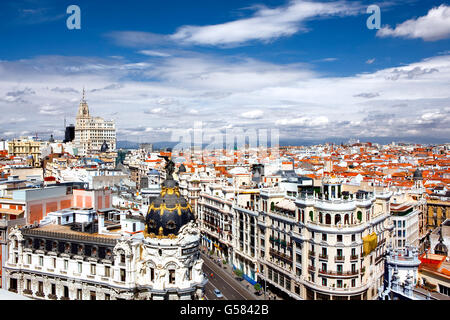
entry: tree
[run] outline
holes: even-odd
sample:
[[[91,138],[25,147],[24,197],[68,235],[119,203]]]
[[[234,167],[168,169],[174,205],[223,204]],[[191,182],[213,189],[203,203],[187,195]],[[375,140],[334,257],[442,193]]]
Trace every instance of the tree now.
[[[262,289],[261,285],[258,283],[257,282],[254,286],[254,289],[258,292]]]
[[[242,270],[238,269],[235,269],[234,273],[235,273],[238,278],[242,278],[243,277],[243,273]]]

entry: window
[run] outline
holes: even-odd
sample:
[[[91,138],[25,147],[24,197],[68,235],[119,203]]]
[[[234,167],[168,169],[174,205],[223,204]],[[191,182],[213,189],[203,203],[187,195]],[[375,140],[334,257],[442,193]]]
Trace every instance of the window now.
[[[82,273],[82,262],[78,262],[78,273]]]
[[[69,261],[68,260],[64,260],[64,270],[68,270],[68,265]]]
[[[39,266],[43,266],[43,256],[39,256]]]
[[[356,286],[356,279],[352,279],[351,282],[351,286],[354,287]]]
[[[154,273],[155,275],[154,270],[154,268],[150,268],[150,273],[151,281],[155,280],[154,279]]]
[[[342,249],[337,249],[337,255],[338,257],[342,257]]]
[[[27,263],[30,264],[32,263],[32,258],[31,254],[28,254],[27,257]]]
[[[450,288],[443,285],[439,284],[439,291],[440,293],[445,295],[450,296]]]
[[[322,234],[322,239],[323,241],[327,241],[327,234],[323,233],[325,234]]]
[[[337,242],[342,242],[342,235],[337,235]]]
[[[27,279],[26,285],[26,289],[29,290],[31,290],[31,280],[29,279]]]
[[[295,293],[299,295],[300,293],[300,288],[297,286],[295,286]]]
[[[82,289],[77,289],[77,300],[82,300]]]
[[[105,277],[110,277],[110,267],[109,266],[105,266]]]
[[[90,300],[96,300],[96,292],[94,291],[90,291]]]
[[[95,275],[96,273],[96,265],[95,264],[91,264],[90,269],[91,269],[90,272],[91,270],[91,275]]]
[[[122,282],[125,282],[126,280],[126,276],[125,269],[120,269],[120,277]]]
[[[342,272],[343,269],[342,264],[337,264],[337,273],[341,274],[343,271]]]
[[[175,284],[175,270],[169,270],[169,283],[171,284]]]
[[[68,298],[69,298],[69,290],[67,286],[63,286],[63,297]]]
[[[17,290],[17,279],[15,279],[11,278],[10,281],[10,289],[13,290]]]
[[[352,235],[351,241],[354,242],[356,241],[356,236],[357,235],[353,234]]]
[[[51,293],[52,295],[56,295],[56,285],[55,284],[51,284]]]
[[[56,268],[56,258],[52,258],[52,264],[53,268]]]
[[[322,278],[322,286],[327,286],[327,279],[326,278]]]
[[[112,300],[110,298],[110,294],[105,294],[105,300]]]
[[[40,281],[38,283],[38,292],[43,294],[43,290],[44,292],[43,287],[43,283],[44,282]]]
[[[337,280],[337,288],[342,288],[343,282],[342,280]]]

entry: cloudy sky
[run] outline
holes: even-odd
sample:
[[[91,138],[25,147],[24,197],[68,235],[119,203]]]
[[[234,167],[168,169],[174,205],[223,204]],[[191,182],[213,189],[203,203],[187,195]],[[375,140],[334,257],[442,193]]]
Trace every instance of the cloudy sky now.
[[[176,130],[191,130],[195,121],[201,121],[205,129],[219,131],[231,128],[278,129],[283,141],[334,141],[355,138],[374,141],[449,142],[450,132],[450,5],[445,1],[394,0],[378,1],[274,0],[230,1],[192,0],[143,1],[137,0],[118,1],[2,0],[0,8],[0,138],[9,139],[21,135],[62,136],[64,122],[73,123],[84,86],[91,114],[117,121],[118,139],[140,142],[168,141]],[[70,30],[66,27],[67,7],[76,3],[81,9],[81,30]],[[367,29],[367,6],[375,3],[381,7],[381,30]]]

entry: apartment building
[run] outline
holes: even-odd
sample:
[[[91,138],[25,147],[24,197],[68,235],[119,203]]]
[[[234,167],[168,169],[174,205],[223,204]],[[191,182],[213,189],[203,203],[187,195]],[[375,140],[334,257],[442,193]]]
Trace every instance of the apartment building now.
[[[382,285],[384,269],[383,261],[386,246],[390,241],[394,227],[389,220],[390,212],[389,208],[390,192],[377,193],[359,192],[354,194],[342,193],[342,186],[338,179],[328,178],[323,180],[320,194],[303,194],[296,199],[283,199],[278,202],[265,200],[271,198],[262,196],[261,214],[266,219],[259,224],[265,232],[264,243],[266,248],[260,247],[258,279],[281,294],[295,299],[320,300],[377,299],[378,287]]]

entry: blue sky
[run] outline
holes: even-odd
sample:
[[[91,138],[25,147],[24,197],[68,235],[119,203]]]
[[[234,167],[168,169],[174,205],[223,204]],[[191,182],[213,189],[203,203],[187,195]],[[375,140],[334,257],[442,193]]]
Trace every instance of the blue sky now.
[[[119,140],[146,141],[169,140],[176,130],[190,130],[193,122],[199,120],[212,131],[232,128],[279,129],[283,138],[315,141],[352,138],[405,140],[425,142],[442,141],[450,137],[450,6],[446,1],[393,0],[381,1],[308,1],[302,0],[280,1],[102,1],[19,0],[0,2],[0,111],[10,113],[12,121],[0,120],[0,137],[6,138],[38,132],[51,132],[61,137],[64,116],[72,123],[84,85],[92,114],[117,120]],[[66,8],[73,3],[81,7],[81,30],[68,30],[66,26]],[[381,7],[381,30],[368,30],[366,9],[372,3]],[[36,127],[30,128],[31,119]]]

